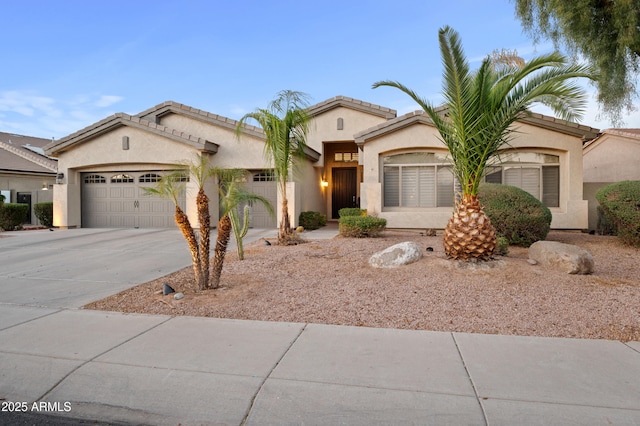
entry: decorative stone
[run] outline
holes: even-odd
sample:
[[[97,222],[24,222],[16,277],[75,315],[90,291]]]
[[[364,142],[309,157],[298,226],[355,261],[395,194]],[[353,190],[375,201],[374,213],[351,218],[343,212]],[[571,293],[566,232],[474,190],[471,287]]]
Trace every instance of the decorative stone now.
[[[586,250],[574,245],[550,241],[538,241],[531,245],[529,249],[529,258],[537,262],[542,265],[552,267],[566,272],[569,274],[590,274],[593,272],[594,262],[592,255]]]
[[[183,298],[184,296],[184,294],[180,292],[174,295],[174,299],[177,300],[179,300]]]
[[[163,295],[167,295],[173,293],[175,293],[175,291],[172,287],[165,283],[163,285]]]
[[[418,244],[414,242],[403,242],[390,247],[380,252],[374,254],[369,258],[369,263],[372,267],[381,268],[393,268],[418,261],[422,256],[422,247]]]
[[[526,261],[530,264],[532,265],[536,265],[539,263],[535,260],[530,258]]]

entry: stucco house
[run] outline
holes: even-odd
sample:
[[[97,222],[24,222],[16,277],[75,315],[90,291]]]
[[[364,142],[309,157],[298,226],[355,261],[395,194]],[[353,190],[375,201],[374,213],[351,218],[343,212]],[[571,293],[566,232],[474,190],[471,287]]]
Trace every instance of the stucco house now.
[[[53,198],[53,189],[56,177],[57,163],[55,159],[47,157],[44,152],[43,147],[51,142],[52,140],[9,133],[0,132],[0,193],[5,196],[5,203],[20,203],[29,205],[29,209],[24,223],[36,225],[39,223],[33,211],[33,204],[44,202],[51,202]]]
[[[263,153],[264,134],[260,128],[248,127],[239,141],[234,132],[236,121],[168,100],[136,115],[116,114],[46,146],[47,154],[58,158],[59,183],[54,188],[54,225],[62,227],[173,227],[173,206],[170,202],[145,195],[142,187],[153,185],[160,175],[180,167],[176,164],[200,153],[209,157],[213,165],[248,169],[247,188],[266,197],[277,207],[278,194]],[[311,106],[308,111],[312,118],[306,159],[294,169],[288,191],[290,217],[295,226],[302,211],[318,211],[336,220],[340,208],[358,206],[386,219],[389,228],[443,228],[452,212],[455,185],[446,150],[429,118],[419,111],[398,117],[395,110],[342,96],[338,96]],[[560,229],[583,229],[587,227],[587,202],[583,200],[582,171],[582,142],[597,137],[597,129],[536,114],[518,121],[518,134],[501,156],[502,163],[493,167],[486,180],[520,186],[542,200],[553,212],[552,228]],[[270,217],[257,205],[252,207],[251,225],[255,227],[275,227],[279,219]],[[196,225],[194,182],[187,182],[188,191],[180,202]],[[211,211],[217,211],[218,205],[214,182],[207,189],[211,199]]]
[[[583,153],[583,165],[584,195],[589,205],[589,230],[597,230],[598,218],[597,208],[599,204],[595,198],[597,190],[612,183],[628,180],[640,180],[640,168],[638,164],[640,160],[640,129],[606,129],[596,138],[584,144]]]

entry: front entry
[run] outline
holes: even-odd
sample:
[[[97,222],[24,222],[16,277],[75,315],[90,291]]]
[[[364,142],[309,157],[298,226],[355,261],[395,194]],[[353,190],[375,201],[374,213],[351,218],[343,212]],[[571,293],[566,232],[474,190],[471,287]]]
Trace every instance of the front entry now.
[[[354,166],[353,168],[332,168],[332,218],[335,219],[339,218],[338,210],[345,208],[358,207],[359,204],[357,196],[357,170]]]

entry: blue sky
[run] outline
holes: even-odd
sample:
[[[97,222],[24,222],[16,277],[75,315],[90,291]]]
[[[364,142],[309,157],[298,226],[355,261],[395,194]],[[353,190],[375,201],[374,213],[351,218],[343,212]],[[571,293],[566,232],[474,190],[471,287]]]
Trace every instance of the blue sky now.
[[[288,89],[307,92],[315,104],[339,94],[396,109],[400,115],[418,108],[404,93],[392,88],[370,89],[373,82],[388,79],[400,81],[436,104],[440,102],[441,68],[437,37],[438,28],[448,24],[460,33],[466,54],[474,66],[495,49],[516,49],[524,59],[553,50],[550,43],[533,44],[514,15],[514,4],[508,0],[391,1],[365,0],[282,1],[278,0],[109,0],[0,0],[4,20],[0,29],[3,63],[0,73],[0,131],[47,138],[61,138],[117,112],[135,114],[169,99],[233,119],[268,103],[279,90]],[[598,106],[593,101],[581,123],[600,128],[611,127],[607,120],[597,120]],[[626,127],[640,127],[640,113],[625,117]]]

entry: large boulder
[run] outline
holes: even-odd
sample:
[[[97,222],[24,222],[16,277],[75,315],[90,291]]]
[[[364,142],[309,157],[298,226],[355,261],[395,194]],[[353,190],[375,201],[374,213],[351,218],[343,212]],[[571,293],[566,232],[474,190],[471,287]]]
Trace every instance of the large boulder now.
[[[422,246],[414,242],[402,242],[372,255],[369,260],[369,264],[373,267],[380,268],[392,268],[418,261],[422,256]]]
[[[577,246],[558,242],[548,241],[539,241],[532,244],[529,249],[529,258],[540,264],[558,269],[566,272],[570,274],[592,274],[594,266],[594,261],[592,256],[588,251]]]

